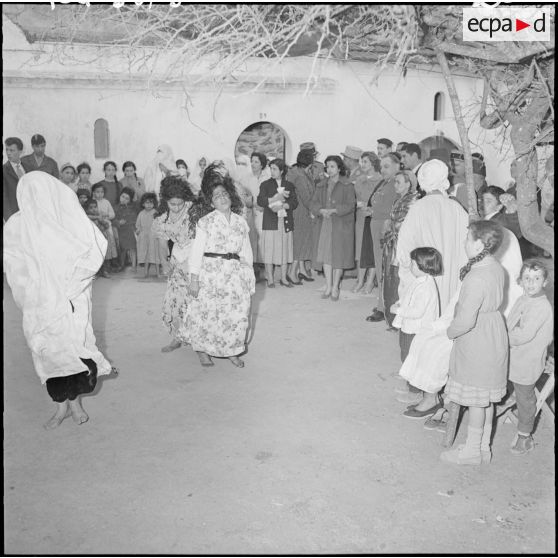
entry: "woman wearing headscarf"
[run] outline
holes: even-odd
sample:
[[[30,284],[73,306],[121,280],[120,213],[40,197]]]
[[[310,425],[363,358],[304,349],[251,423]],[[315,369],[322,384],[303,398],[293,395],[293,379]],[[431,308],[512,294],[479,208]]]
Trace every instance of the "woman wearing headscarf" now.
[[[169,175],[172,172],[177,172],[174,155],[170,146],[164,144],[157,147],[155,157],[149,167],[147,168],[144,179],[145,189],[146,192],[154,192],[158,195],[159,193],[162,179]]]
[[[414,173],[409,170],[399,171],[395,176],[395,189],[397,196],[393,204],[390,216],[389,227],[383,238],[383,292],[385,313],[387,324],[391,327],[395,316],[390,310],[391,306],[399,299],[398,292],[399,278],[396,257],[396,250],[399,231],[404,220],[413,203],[417,200],[417,179]]]
[[[144,179],[145,192],[155,192],[159,198],[161,182],[164,178],[174,173],[178,174],[174,156],[171,147],[165,144],[157,146],[155,158],[147,169]],[[160,254],[164,263],[162,265],[164,274],[169,274],[169,265],[168,261],[169,251],[168,242],[160,238],[158,241]],[[163,212],[166,208],[163,203],[160,207]],[[157,214],[161,215],[162,211]]]
[[[33,171],[21,178],[18,185],[17,198],[20,210],[10,218],[4,228],[4,269],[16,303],[23,313],[23,332],[31,352],[35,370],[57,407],[56,413],[44,426],[48,429],[57,428],[70,412],[75,422],[80,425],[88,420],[88,416],[81,406],[80,395],[94,391],[98,376],[111,373],[111,366],[96,346],[96,342],[92,327],[92,280],[103,263],[107,242],[101,232],[88,218],[82,209],[74,192],[60,181],[41,171]]]
[[[449,186],[447,165],[440,160],[434,159],[423,163],[418,172],[418,183],[426,195],[411,206],[401,226],[398,237],[396,251],[396,259],[399,266],[399,299],[412,281],[410,252],[415,248],[427,246],[435,248],[441,253],[443,261],[443,274],[435,278],[440,292],[440,306],[443,311],[459,287],[459,270],[467,263],[467,256],[465,252],[465,240],[467,236],[468,216],[460,204],[446,195]]]

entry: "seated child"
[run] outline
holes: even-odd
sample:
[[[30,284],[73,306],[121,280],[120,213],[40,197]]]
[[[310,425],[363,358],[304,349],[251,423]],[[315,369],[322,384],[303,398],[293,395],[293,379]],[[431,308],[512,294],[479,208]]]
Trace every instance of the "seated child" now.
[[[536,259],[525,260],[521,270],[519,282],[525,292],[514,304],[507,321],[510,346],[510,366],[509,379],[513,382],[518,414],[518,428],[517,437],[510,451],[515,455],[521,455],[532,450],[534,446],[532,435],[535,419],[537,398],[535,390],[535,384],[543,372],[548,348],[553,338],[553,312],[552,307],[543,290],[547,283],[548,271],[544,263]]]

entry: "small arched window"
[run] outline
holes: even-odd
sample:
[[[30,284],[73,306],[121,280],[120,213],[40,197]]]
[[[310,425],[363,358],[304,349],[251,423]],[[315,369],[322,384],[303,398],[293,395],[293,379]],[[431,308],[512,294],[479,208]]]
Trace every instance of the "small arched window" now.
[[[437,92],[434,97],[434,121],[441,121],[444,117],[444,94],[441,92]]]
[[[102,159],[109,158],[109,128],[107,120],[100,118],[95,121],[94,126],[94,140],[95,158]]]

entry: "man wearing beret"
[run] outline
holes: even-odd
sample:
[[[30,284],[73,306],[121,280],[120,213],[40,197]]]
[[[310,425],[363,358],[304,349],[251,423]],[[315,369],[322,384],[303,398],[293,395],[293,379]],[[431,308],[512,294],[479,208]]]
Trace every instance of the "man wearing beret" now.
[[[319,153],[314,142],[304,142],[300,144],[300,151],[309,150],[313,152],[314,161],[313,162],[309,169],[310,174],[316,184],[325,178],[325,168],[324,164],[316,160]]]

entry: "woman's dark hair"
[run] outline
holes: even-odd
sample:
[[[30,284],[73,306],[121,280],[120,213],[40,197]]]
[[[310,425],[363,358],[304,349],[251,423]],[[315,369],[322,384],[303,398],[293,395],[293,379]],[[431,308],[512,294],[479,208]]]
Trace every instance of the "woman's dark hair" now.
[[[181,165],[188,169],[188,166],[186,162],[182,159],[177,159],[175,163],[176,167],[178,168],[179,165]]]
[[[110,165],[114,166],[116,172],[117,168],[117,166],[115,162],[111,161],[106,161],[103,165],[103,171],[106,171],[107,167]]]
[[[469,259],[467,264],[460,269],[460,280],[463,280],[474,264],[482,260],[488,255],[493,254],[499,249],[502,243],[504,234],[502,227],[497,222],[493,221],[480,220],[470,223],[469,230],[474,240],[480,240],[484,246],[483,250],[476,256]]]
[[[135,192],[131,189],[127,187],[124,187],[120,192],[119,197],[123,194],[125,194],[129,196],[131,202],[134,200]]]
[[[147,192],[142,195],[142,196],[140,200],[140,206],[143,207],[145,202],[149,200],[153,201],[154,208],[157,209],[157,195],[153,192]]]
[[[303,149],[298,153],[296,166],[303,168],[306,168],[311,165],[314,161],[314,154],[313,150],[309,149]]]
[[[190,219],[189,228],[190,234],[194,239],[197,221],[214,210],[212,203],[213,191],[218,187],[223,187],[228,194],[231,200],[231,211],[237,214],[242,214],[243,204],[229,175],[223,176],[222,171],[218,165],[211,163],[205,170],[202,180],[200,194],[188,211]]]
[[[337,166],[338,167],[340,176],[347,176],[348,172],[346,167],[341,157],[337,155],[330,155],[325,158],[324,164],[327,168],[327,165],[328,161],[333,161]]]
[[[97,201],[97,200],[91,198],[86,202],[85,206],[88,208],[94,205],[96,207],[98,206]]]
[[[188,183],[181,177],[171,175],[165,177],[161,182],[160,195],[161,199],[168,200],[175,198],[183,199],[185,201],[193,201],[195,197]]]
[[[375,172],[379,173],[381,169],[381,164],[379,156],[375,153],[371,151],[366,151],[362,153],[361,158],[367,158],[370,162]]]
[[[135,163],[131,161],[126,161],[122,166],[122,171],[124,172],[127,167],[131,167],[135,170],[133,171],[137,171],[137,169]]]
[[[286,164],[283,159],[278,158],[274,158],[269,164],[269,166],[274,165],[279,169],[282,177],[283,178],[285,177],[288,170],[288,168]]]
[[[78,175],[83,169],[88,169],[90,174],[92,171],[91,167],[88,163],[84,162],[77,166],[77,171]]]
[[[260,152],[254,152],[250,155],[250,159],[254,158],[252,157],[257,157],[260,161],[263,170],[266,166],[267,164],[267,160],[266,155]]]
[[[423,272],[434,277],[435,276],[439,276],[443,274],[443,262],[441,253],[433,247],[418,247],[411,251],[410,255],[410,259],[416,262],[418,268]]]
[[[381,158],[383,159],[388,158],[395,164],[399,167],[401,163],[401,160],[400,155],[394,152],[390,152],[388,153]]]
[[[104,185],[105,184],[99,183],[92,185],[91,191],[92,195],[97,189],[102,189],[105,195],[106,195],[106,189]]]

